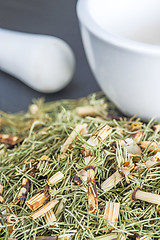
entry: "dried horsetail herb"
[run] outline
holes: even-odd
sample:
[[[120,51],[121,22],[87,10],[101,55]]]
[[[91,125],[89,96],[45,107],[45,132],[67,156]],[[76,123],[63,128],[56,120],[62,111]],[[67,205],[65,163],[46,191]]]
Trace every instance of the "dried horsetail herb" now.
[[[160,139],[159,133],[152,128],[159,122],[139,123],[139,120],[121,118],[115,119],[107,117],[107,111],[99,114],[101,118],[97,118],[92,116],[82,117],[77,114],[76,107],[93,105],[100,100],[94,96],[88,99],[64,101],[55,103],[44,104],[42,100],[35,101],[26,114],[18,114],[16,115],[1,113],[0,119],[2,123],[1,129],[2,133],[14,136],[19,136],[25,140],[22,143],[14,146],[14,148],[9,149],[3,144],[0,145],[0,158],[1,162],[0,171],[1,183],[5,188],[3,195],[4,201],[0,206],[0,213],[2,213],[4,207],[8,206],[18,218],[19,222],[14,225],[12,233],[6,233],[5,228],[7,223],[3,214],[1,222],[1,234],[7,238],[25,240],[34,239],[41,236],[56,236],[57,239],[86,239],[104,239],[112,236],[119,240],[120,233],[128,239],[134,239],[135,232],[150,239],[158,239],[160,232],[159,215],[154,205],[141,200],[133,202],[130,200],[130,196],[133,191],[138,185],[147,192],[153,192],[159,194],[159,190],[160,186],[159,181],[160,167],[158,161],[149,168],[145,167],[141,169],[139,166],[143,165],[156,154],[151,151],[147,151],[150,149],[142,149],[142,153],[140,157],[136,159],[134,155],[129,153],[125,145],[119,145],[120,140],[133,139],[140,147],[140,142],[146,141],[158,143]],[[49,187],[50,201],[56,199],[59,201],[55,207],[54,213],[57,221],[58,226],[48,227],[46,220],[40,217],[34,220],[27,218],[32,214],[26,203],[22,206],[17,204],[13,201],[18,189],[21,184],[23,178],[27,178],[30,182],[30,190],[27,196],[27,200],[43,189],[49,179],[58,172],[62,172],[65,177],[54,185]],[[76,174],[81,178],[83,187],[87,187],[87,184],[79,173],[85,166],[83,151],[86,145],[90,147],[88,149],[91,154],[90,165],[96,165],[96,170],[95,181],[97,190],[98,208],[96,214],[92,214],[87,211],[88,206],[87,202],[88,194],[79,186],[76,185],[73,192],[71,185]],[[106,201],[120,202],[121,206],[117,224],[109,235],[103,233],[107,228],[104,227],[104,210]],[[126,174],[121,181],[108,191],[104,192],[100,185],[113,174],[113,169],[121,171],[122,167],[127,168],[126,163],[134,164],[134,171],[125,169]],[[86,123],[88,132],[84,135],[78,134],[68,149],[64,159],[59,157],[61,153],[61,148],[68,137],[78,124],[82,125]],[[40,159],[44,155],[48,156],[51,160],[47,164],[47,173],[42,171],[36,170],[36,174],[31,174],[31,170],[26,163],[30,162],[33,159],[39,163],[36,159]],[[96,135],[106,124],[112,129],[112,133],[102,143],[101,141],[95,146],[89,145],[87,142],[90,137]],[[134,138],[135,134],[141,130],[143,133],[137,142]],[[115,115],[114,111],[108,103],[108,107],[111,111],[111,115]],[[133,176],[129,181],[125,181],[126,176]],[[119,158],[120,154],[122,157],[121,165]],[[48,203],[43,203],[42,207]],[[115,145],[116,153],[113,148]]]

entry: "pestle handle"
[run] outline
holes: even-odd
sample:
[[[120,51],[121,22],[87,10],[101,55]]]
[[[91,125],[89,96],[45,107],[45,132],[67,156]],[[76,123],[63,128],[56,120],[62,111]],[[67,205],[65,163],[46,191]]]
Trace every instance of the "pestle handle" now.
[[[2,29],[0,27],[0,69],[10,74],[19,79],[26,84],[36,90],[43,92],[54,92],[59,90],[66,86],[69,82],[73,76],[75,68],[75,58],[72,50],[67,43],[60,39],[52,36],[45,35],[24,33]]]

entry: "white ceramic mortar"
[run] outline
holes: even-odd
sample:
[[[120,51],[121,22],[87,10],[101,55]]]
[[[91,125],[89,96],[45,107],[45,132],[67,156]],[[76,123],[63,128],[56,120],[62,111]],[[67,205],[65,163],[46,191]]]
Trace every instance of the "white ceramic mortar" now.
[[[79,0],[77,4],[77,13],[80,24],[83,43],[90,66],[94,75],[102,89],[106,94],[117,106],[122,112],[128,115],[138,114],[143,119],[149,119],[153,117],[160,119],[160,0]]]

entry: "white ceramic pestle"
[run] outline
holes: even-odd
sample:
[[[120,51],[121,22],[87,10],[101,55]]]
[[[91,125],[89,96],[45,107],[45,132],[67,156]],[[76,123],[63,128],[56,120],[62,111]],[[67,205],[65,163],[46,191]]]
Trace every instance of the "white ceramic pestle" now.
[[[73,76],[75,68],[75,58],[72,50],[67,43],[60,39],[52,36],[33,34],[24,33],[2,29],[0,27],[0,69],[10,74],[19,79],[26,84],[37,91],[49,93],[58,91],[63,88],[69,83]]]

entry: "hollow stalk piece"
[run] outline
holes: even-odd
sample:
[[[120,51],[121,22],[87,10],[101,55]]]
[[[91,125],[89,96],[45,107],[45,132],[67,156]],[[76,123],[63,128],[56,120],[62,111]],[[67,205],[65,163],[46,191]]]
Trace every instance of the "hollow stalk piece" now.
[[[133,201],[140,200],[148,202],[154,204],[160,205],[160,195],[148,192],[146,192],[142,191],[138,186],[134,191],[131,196],[131,200]]]

